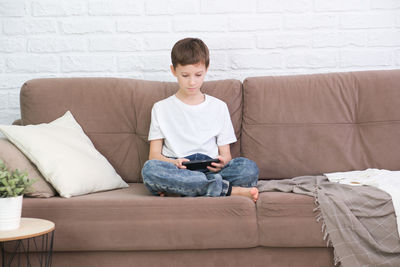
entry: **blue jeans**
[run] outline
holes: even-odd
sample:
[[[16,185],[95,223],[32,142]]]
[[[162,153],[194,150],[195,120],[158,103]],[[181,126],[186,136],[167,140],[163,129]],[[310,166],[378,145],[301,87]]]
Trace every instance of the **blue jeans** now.
[[[218,172],[212,172],[207,170],[201,171],[193,171],[185,169],[180,169],[173,164],[168,162],[156,160],[149,160],[145,162],[142,171],[143,182],[150,192],[155,195],[159,195],[159,193],[176,194],[184,196],[208,196],[213,197],[222,196],[226,196],[229,190],[232,186],[253,187],[257,184],[259,170],[255,162],[243,157],[233,159]],[[210,157],[206,155],[197,153],[184,158],[192,160],[198,160],[209,159]]]

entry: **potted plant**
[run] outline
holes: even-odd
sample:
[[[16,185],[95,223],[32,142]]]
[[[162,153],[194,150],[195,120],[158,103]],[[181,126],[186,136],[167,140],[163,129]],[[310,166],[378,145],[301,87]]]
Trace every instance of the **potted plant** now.
[[[22,173],[17,169],[13,171],[9,171],[6,166],[4,162],[0,158],[0,231],[12,230],[19,228],[21,215],[22,207],[23,194],[29,191],[30,186],[36,181],[30,180],[27,178],[28,174],[26,172]]]

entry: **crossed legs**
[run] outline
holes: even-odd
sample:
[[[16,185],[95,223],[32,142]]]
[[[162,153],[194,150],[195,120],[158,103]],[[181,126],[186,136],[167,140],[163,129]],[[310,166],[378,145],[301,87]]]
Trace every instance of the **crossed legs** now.
[[[143,180],[145,185],[151,193],[155,195],[174,194],[185,196],[212,196],[210,197],[225,196],[231,191],[231,195],[239,195],[249,197],[255,202],[258,198],[258,189],[255,187],[258,179],[258,169],[255,163],[247,158],[240,157],[231,160],[219,173],[192,171],[178,168],[172,164],[167,162],[156,160],[150,160],[145,163],[142,172]]]

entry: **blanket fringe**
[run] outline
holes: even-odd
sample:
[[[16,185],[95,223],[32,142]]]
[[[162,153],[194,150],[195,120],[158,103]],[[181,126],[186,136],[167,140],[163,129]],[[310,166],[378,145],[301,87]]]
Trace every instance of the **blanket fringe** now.
[[[326,225],[320,205],[318,199],[317,195],[318,196],[317,192],[315,192],[315,202],[316,208],[312,211],[314,212],[318,212],[318,215],[317,213],[316,218],[317,222],[323,221],[322,222],[321,232],[324,234],[323,239],[324,241],[325,239],[327,243],[327,247],[331,246],[333,247],[334,257],[334,265],[337,266],[341,266],[341,258],[338,256],[334,247],[331,239],[327,231],[327,229]]]

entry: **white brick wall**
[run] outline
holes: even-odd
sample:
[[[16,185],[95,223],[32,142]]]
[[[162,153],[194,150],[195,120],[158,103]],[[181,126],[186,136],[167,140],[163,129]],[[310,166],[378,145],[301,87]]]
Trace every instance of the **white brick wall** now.
[[[252,76],[331,72],[356,70],[400,68],[400,0],[187,0],[0,0],[0,124],[8,124],[19,117],[19,90],[24,81],[36,78],[51,77],[111,76],[155,80],[174,80],[169,72],[170,50],[176,41],[187,36],[202,38],[208,45],[212,54],[208,80],[234,78],[242,80],[246,77]]]

